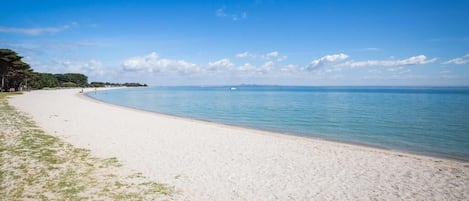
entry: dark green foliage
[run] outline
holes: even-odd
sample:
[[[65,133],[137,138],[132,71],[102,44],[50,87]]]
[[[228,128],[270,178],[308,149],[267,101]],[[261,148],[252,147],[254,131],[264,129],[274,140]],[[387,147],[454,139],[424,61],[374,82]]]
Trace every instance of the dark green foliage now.
[[[53,88],[58,87],[58,81],[55,75],[48,73],[35,73],[35,75],[36,75],[34,80],[31,84],[32,87],[36,89],[49,88]]]
[[[64,87],[77,87],[78,85],[76,83],[72,82],[64,82],[64,84],[63,82],[61,86]]]
[[[101,82],[91,82],[90,85],[90,87],[105,87],[105,83]]]
[[[49,88],[64,87],[84,87],[88,86],[87,80],[87,76],[83,75],[84,74],[72,73],[61,74],[39,73],[35,73],[35,78],[31,84],[31,86],[35,89]]]
[[[28,81],[32,80],[34,77],[33,71],[28,64],[22,61],[22,57],[18,55],[15,51],[8,49],[0,49],[0,72],[1,86],[0,90],[5,91],[9,89],[9,88],[13,88],[17,90],[22,87],[28,85]]]
[[[123,86],[130,87],[146,87],[147,85],[146,84],[134,83],[124,83]]]
[[[71,82],[75,84],[75,86],[82,87],[84,87],[88,85],[87,76],[83,75],[84,74],[72,73],[68,73],[64,74],[55,74],[56,79],[57,78],[59,85],[59,86],[63,87],[67,87],[68,86],[63,86],[63,83],[66,83]]]

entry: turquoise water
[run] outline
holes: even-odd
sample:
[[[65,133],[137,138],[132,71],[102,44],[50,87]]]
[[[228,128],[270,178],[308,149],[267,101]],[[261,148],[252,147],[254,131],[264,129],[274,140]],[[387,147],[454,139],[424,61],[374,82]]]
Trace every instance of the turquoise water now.
[[[469,88],[395,87],[282,87],[252,86],[236,86],[236,90],[230,90],[231,87],[165,87],[137,88],[92,92],[88,96],[114,104],[162,113],[247,127],[279,132],[296,135],[348,142],[429,155],[469,160]]]

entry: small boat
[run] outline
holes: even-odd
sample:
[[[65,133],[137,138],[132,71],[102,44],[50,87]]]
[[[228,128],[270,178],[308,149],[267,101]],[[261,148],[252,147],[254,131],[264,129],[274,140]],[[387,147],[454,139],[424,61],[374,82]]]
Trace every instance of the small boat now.
[[[231,87],[230,90],[233,91],[238,89],[234,87]]]

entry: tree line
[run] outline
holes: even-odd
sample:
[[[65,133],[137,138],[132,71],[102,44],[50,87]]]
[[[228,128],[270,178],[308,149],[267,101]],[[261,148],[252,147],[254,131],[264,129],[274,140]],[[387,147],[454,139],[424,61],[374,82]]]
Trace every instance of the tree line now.
[[[87,76],[82,74],[76,73],[55,74],[47,73],[34,73],[34,77],[32,82],[30,86],[35,89],[49,88],[64,87],[87,87],[88,85],[88,80]]]
[[[60,87],[104,87],[108,86],[113,87],[119,86],[134,87],[148,86],[146,84],[134,83],[124,83],[94,82],[88,83],[88,78],[86,75],[78,73],[72,73],[58,74],[34,72],[30,65],[22,61],[22,57],[18,55],[15,51],[8,49],[0,49],[0,66],[1,86],[0,91],[19,91],[29,89],[55,88]]]

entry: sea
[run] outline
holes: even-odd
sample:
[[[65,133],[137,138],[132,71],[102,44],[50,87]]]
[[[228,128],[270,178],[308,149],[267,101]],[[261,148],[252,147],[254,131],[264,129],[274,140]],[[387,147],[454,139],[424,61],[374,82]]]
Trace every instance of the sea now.
[[[262,86],[243,85],[239,86],[191,86],[131,88],[91,92],[86,95],[98,100],[113,104],[154,112],[237,126],[277,132],[292,135],[351,143],[426,155],[469,161],[469,87],[313,87],[291,86]]]

